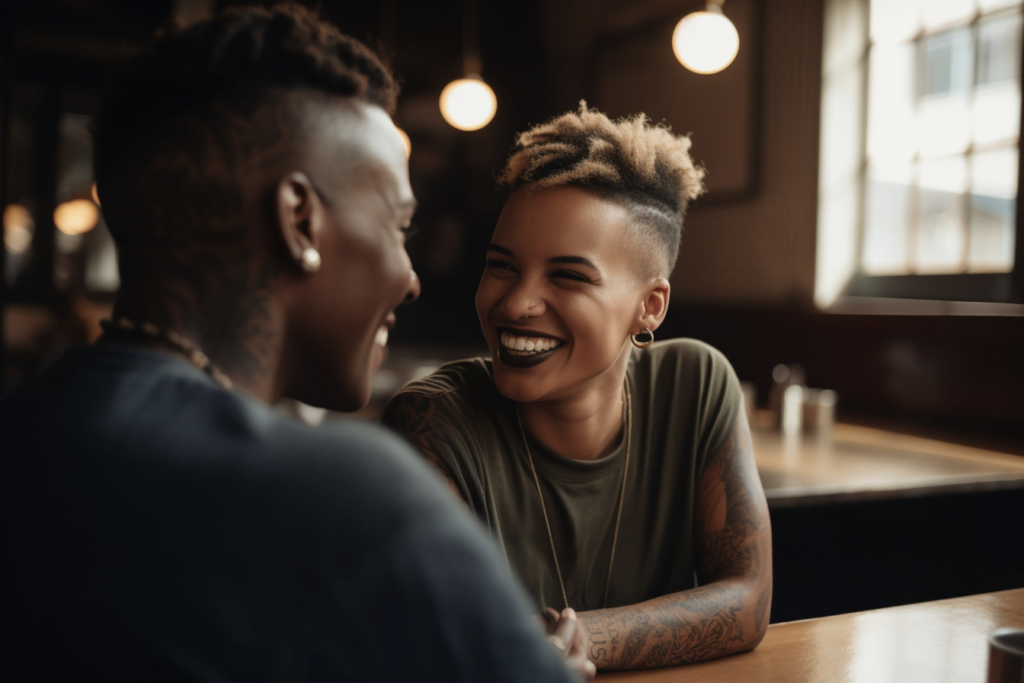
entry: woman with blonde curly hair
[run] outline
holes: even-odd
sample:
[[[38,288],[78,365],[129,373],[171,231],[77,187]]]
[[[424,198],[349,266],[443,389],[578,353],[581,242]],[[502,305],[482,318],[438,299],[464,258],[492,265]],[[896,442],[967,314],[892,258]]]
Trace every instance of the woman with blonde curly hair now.
[[[589,657],[599,669],[651,668],[698,661],[749,650],[761,642],[768,623],[772,581],[770,527],[765,499],[756,471],[738,381],[722,354],[695,339],[652,340],[665,318],[686,205],[701,193],[703,173],[689,156],[690,140],[640,116],[614,121],[581,103],[580,108],[520,134],[499,182],[512,190],[494,231],[476,298],[479,320],[493,356],[451,363],[400,391],[385,412],[385,422],[409,436],[498,539],[510,563],[551,622],[558,617],[550,607],[575,609],[586,633]]]

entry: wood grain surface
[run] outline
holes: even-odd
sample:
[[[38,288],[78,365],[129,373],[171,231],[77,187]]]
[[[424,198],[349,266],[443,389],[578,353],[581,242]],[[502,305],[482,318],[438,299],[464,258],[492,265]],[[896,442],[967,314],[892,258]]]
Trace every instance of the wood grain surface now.
[[[728,658],[688,666],[640,672],[616,672],[599,675],[598,683],[747,683],[909,683],[984,682],[987,674],[988,636],[1001,627],[1024,628],[1024,588],[1014,590],[773,625],[759,647],[752,652]]]
[[[852,425],[836,424],[829,437],[809,436],[786,438],[776,431],[756,427],[756,420],[752,435],[759,474],[771,509],[872,500],[883,500],[951,493],[961,493],[1024,488],[1024,457]]]

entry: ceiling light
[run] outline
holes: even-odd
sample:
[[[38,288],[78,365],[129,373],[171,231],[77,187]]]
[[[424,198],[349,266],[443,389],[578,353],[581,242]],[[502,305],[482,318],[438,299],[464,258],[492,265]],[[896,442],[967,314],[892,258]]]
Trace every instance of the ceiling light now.
[[[27,251],[32,242],[34,225],[31,214],[27,208],[18,204],[11,204],[6,207],[3,213],[3,235],[5,247],[10,253],[19,254]]]
[[[478,130],[488,125],[495,115],[497,107],[497,100],[494,92],[481,76],[482,70],[480,55],[480,28],[481,24],[478,0],[464,0],[463,35],[463,78],[452,81],[442,91],[439,102],[442,115],[448,123],[459,130],[468,131]]]
[[[682,18],[675,28],[672,40],[673,51],[680,63],[688,69],[699,74],[712,74],[721,71],[730,65],[736,57],[739,47],[739,37],[735,26],[722,12],[721,3],[707,2],[706,11],[693,12]]]
[[[442,92],[440,98],[440,108],[443,116],[448,123],[459,130],[472,131],[481,129],[493,119],[497,108],[497,100],[493,91],[477,74],[471,74],[466,77],[449,83]]]
[[[99,215],[96,205],[88,199],[76,199],[60,204],[54,211],[54,223],[59,230],[68,235],[77,235],[85,233],[93,229],[98,221]]]
[[[400,127],[396,126],[396,129],[401,139],[405,149],[407,160],[411,154],[411,141],[407,133]]]

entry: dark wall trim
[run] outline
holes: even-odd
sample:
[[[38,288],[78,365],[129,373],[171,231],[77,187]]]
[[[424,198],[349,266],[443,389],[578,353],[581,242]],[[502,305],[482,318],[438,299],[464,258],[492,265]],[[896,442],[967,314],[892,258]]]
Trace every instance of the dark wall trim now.
[[[844,296],[856,296],[957,301],[979,301],[1005,303],[1022,303],[1014,281],[1014,273],[874,276],[858,273],[851,280],[843,292]]]
[[[673,308],[656,336],[660,339],[685,336],[700,339],[721,350],[733,365],[740,379],[756,383],[762,402],[767,400],[772,368],[779,363],[800,363],[805,367],[809,386],[836,390],[839,395],[839,413],[882,418],[891,421],[960,429],[1024,440],[1024,317],[1002,316],[838,315],[791,309],[717,308]]]

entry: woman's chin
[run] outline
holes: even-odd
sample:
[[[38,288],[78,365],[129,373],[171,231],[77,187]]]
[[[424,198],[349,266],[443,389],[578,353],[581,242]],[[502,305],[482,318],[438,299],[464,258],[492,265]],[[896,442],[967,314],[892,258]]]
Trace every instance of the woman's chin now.
[[[542,399],[546,393],[541,388],[536,380],[520,375],[510,377],[499,369],[495,369],[494,375],[496,388],[501,395],[513,401],[524,403],[534,402]]]

